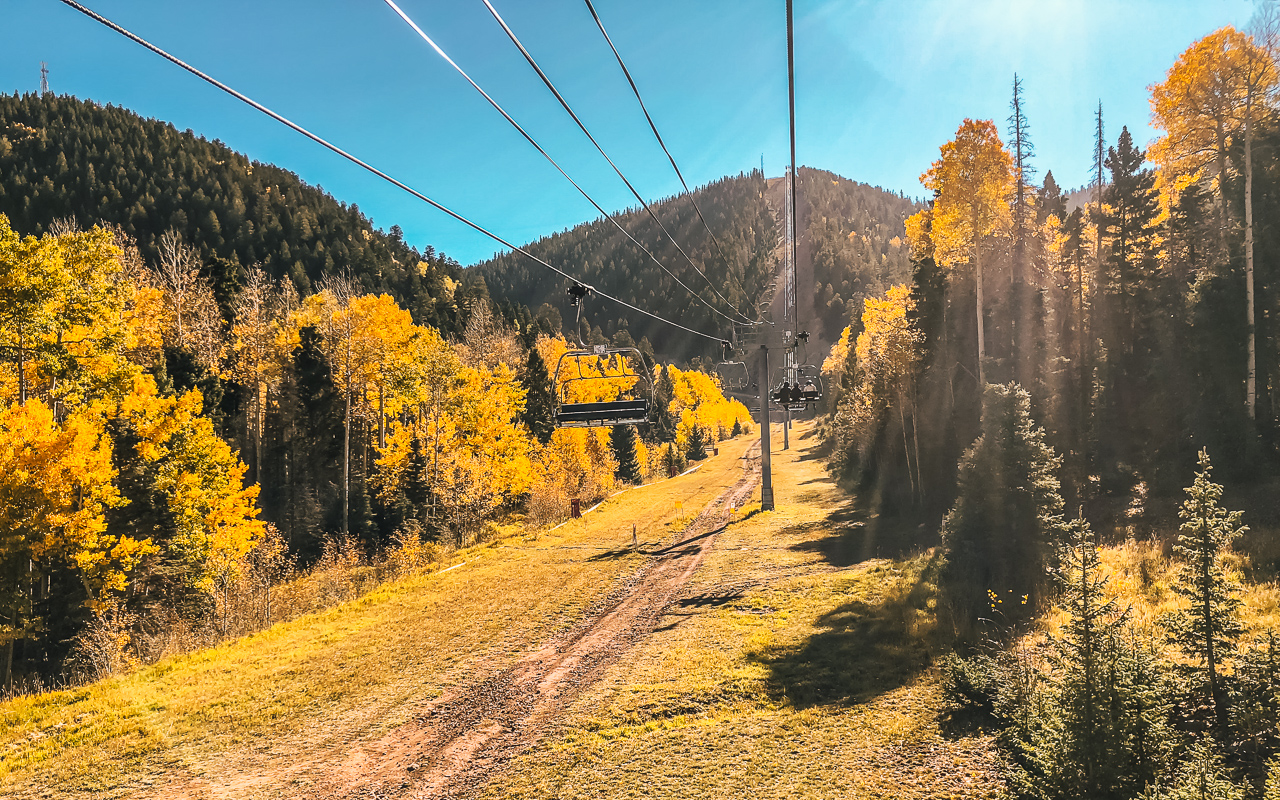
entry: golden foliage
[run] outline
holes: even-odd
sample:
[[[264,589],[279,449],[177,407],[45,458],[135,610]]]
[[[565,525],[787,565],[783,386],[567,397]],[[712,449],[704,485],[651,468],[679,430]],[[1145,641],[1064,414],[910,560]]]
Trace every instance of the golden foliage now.
[[[716,378],[706,373],[695,370],[681,370],[672,365],[665,368],[672,385],[673,395],[668,410],[677,421],[676,442],[683,450],[695,426],[711,433],[712,442],[728,439],[736,422],[744,432],[752,430],[752,421],[749,410],[739,401],[725,396]]]
[[[1242,130],[1247,117],[1260,118],[1260,108],[1278,81],[1276,66],[1266,51],[1256,45],[1249,35],[1227,25],[1198,40],[1182,53],[1167,73],[1164,81],[1150,86],[1153,125],[1166,132],[1152,143],[1147,155],[1160,169],[1162,194],[1177,192],[1177,179],[1198,174],[1215,174],[1226,164],[1225,155],[1233,140]]]
[[[921,178],[921,182],[936,195],[929,229],[939,264],[950,266],[970,258],[981,238],[1005,229],[1012,220],[1007,200],[1013,188],[1012,159],[1001,143],[996,127],[992,121],[965,119],[958,130],[955,139],[942,145],[940,157]],[[912,243],[922,240],[920,231],[924,230],[923,218],[912,224],[916,232]]]

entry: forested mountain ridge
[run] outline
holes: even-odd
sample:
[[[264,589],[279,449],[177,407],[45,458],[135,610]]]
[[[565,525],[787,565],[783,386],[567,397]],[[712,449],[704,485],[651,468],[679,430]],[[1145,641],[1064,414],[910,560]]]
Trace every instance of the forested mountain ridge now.
[[[910,254],[906,239],[905,220],[922,207],[920,203],[905,196],[851,180],[827,171],[801,167],[797,191],[801,222],[807,224],[802,232],[812,265],[814,286],[814,314],[820,327],[812,332],[829,343],[838,338],[847,318],[858,316],[866,298],[880,295],[891,286],[909,282],[911,277]]]
[[[910,269],[903,222],[919,205],[895,193],[843,178],[827,171],[801,168],[798,195],[802,221],[812,220],[800,236],[811,238],[815,281],[813,288],[815,312],[824,328],[837,334],[849,309],[892,284],[909,280]],[[725,264],[687,197],[668,198],[650,205],[670,232],[723,295],[754,320],[761,296],[777,276],[784,224],[780,208],[770,199],[780,179],[766,179],[759,170],[714,181],[693,193],[730,262]],[[682,288],[602,217],[527,244],[528,251],[629,302],[701,330],[728,332],[728,323]],[[484,280],[493,296],[537,308],[547,303],[557,314],[543,308],[537,313],[570,319],[564,280],[549,279],[544,269],[518,254],[505,253],[472,267]],[[583,322],[611,340],[625,329],[631,340],[649,339],[657,352],[676,360],[716,354],[714,343],[689,340],[688,335],[652,320],[628,316],[606,302],[590,303]],[[708,303],[723,308],[705,281],[689,266],[643,210],[630,210],[618,216],[618,221]]]
[[[260,263],[272,278],[289,277],[302,296],[310,293],[326,276],[349,274],[364,291],[388,293],[413,313],[415,321],[453,331],[457,306],[465,299],[453,297],[460,265],[429,247],[423,253],[403,242],[398,227],[383,233],[354,205],[345,204],[280,167],[253,161],[221,144],[118,107],[58,95],[0,95],[0,210],[17,230],[35,234],[49,230],[56,220],[71,219],[84,229],[99,223],[115,224],[136,241],[145,260],[155,262],[159,237],[172,230],[199,252],[224,308],[251,264]]]

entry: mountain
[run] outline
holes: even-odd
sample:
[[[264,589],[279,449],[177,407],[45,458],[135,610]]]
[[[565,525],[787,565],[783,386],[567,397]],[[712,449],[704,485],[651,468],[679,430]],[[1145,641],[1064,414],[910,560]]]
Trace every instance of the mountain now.
[[[224,305],[237,291],[245,267],[258,262],[275,278],[288,276],[304,296],[328,276],[349,273],[365,291],[389,293],[418,321],[455,334],[474,298],[489,292],[509,319],[529,320],[532,308],[546,330],[573,329],[566,282],[519,254],[505,253],[467,269],[429,247],[420,252],[403,241],[398,226],[381,232],[355,205],[344,204],[285,169],[251,160],[222,144],[124,109],[65,96],[0,95],[0,209],[22,233],[46,232],[56,221],[71,218],[83,227],[103,222],[119,226],[137,241],[143,256],[154,261],[159,237],[172,229],[199,250]],[[732,315],[708,283],[746,316],[755,320],[778,275],[783,227],[781,180],[756,171],[718,179],[693,192],[720,246],[709,237],[687,195],[654,202],[655,213],[709,280],[695,272],[642,209],[629,209],[616,216],[620,223],[699,296],[695,298],[602,217],[528,244],[529,251],[620,299],[696,329],[731,338],[731,325],[711,307]],[[919,206],[912,199],[824,171],[801,168],[798,188],[801,227],[799,283],[800,309],[816,336],[829,342],[860,312],[862,299],[910,276],[903,220]],[[597,298],[583,308],[585,334],[598,340],[649,341],[656,352],[674,361],[720,356],[718,345]]]
[[[249,159],[222,144],[124,109],[65,96],[0,95],[0,212],[8,216],[15,229],[27,233],[45,232],[56,220],[72,218],[83,228],[101,222],[117,225],[136,240],[144,257],[154,261],[159,236],[173,229],[199,250],[223,301],[236,290],[244,267],[259,262],[274,278],[289,276],[304,295],[327,276],[349,272],[366,291],[389,293],[419,321],[449,330],[456,328],[456,309],[466,304],[452,292],[461,272],[458,264],[428,247],[424,253],[404,243],[397,227],[383,233],[354,205],[343,204],[321,189],[305,184],[294,173]]]
[[[603,217],[527,244],[527,251],[632,304],[694,328],[730,338],[730,324],[707,306],[723,307],[708,283],[754,320],[762,310],[761,301],[778,276],[783,229],[783,180],[756,171],[720,179],[693,192],[728,261],[722,259],[687,196],[664,199],[651,205],[661,221],[710,280],[705,280],[685,261],[642,209],[627,210],[616,219],[700,297],[704,303],[680,286]],[[816,316],[816,334],[831,342],[861,309],[861,299],[911,277],[903,222],[920,204],[904,196],[820,170],[801,168],[798,189],[801,229],[798,281],[802,317]],[[493,297],[526,305],[544,318],[563,318],[571,331],[573,314],[566,291],[568,283],[521,255],[507,252],[468,269],[483,278]],[[716,345],[602,300],[589,301],[583,313],[584,338],[637,341],[648,337],[655,351],[673,360],[719,356]]]

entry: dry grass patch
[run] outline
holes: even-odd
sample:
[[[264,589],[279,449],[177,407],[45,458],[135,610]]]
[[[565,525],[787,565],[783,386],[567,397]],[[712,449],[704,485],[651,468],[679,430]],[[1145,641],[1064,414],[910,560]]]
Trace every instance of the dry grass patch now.
[[[811,454],[816,441],[798,427],[790,451],[780,452],[780,436],[775,440],[774,467],[777,511],[764,514],[752,505],[722,535],[659,628],[575,704],[559,732],[518,761],[487,792],[489,798],[774,797],[994,797],[1000,786],[990,740],[981,736],[948,737],[938,725],[942,703],[930,660],[936,648],[928,552],[880,558],[866,556],[903,550],[901,532],[885,531],[853,510]]]
[[[448,687],[504,668],[533,645],[576,624],[585,610],[602,601],[619,580],[633,573],[647,557],[630,551],[631,521],[639,521],[639,539],[659,542],[681,527],[674,503],[681,501],[686,517],[694,514],[739,477],[739,460],[751,443],[742,438],[721,445],[721,455],[706,461],[696,473],[616,495],[595,512],[555,530],[506,539],[461,551],[442,569],[383,586],[354,601],[207,650],[167,659],[139,671],[78,689],[19,698],[0,704],[0,790],[4,796],[42,796],[53,786],[59,795],[129,796],[154,783],[179,783],[200,775],[215,783],[236,775],[264,775],[264,781],[240,792],[239,797],[296,796],[287,781],[305,781],[327,765],[324,756],[399,725]]]

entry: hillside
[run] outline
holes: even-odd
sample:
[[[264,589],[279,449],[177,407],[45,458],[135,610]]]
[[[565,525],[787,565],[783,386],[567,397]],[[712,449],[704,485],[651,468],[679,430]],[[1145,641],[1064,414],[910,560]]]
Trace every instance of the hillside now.
[[[801,168],[799,189],[802,279],[812,251],[814,310],[821,330],[839,335],[843,317],[855,306],[860,313],[862,299],[910,277],[903,220],[918,208],[913,200],[824,171]],[[687,197],[670,198],[652,205],[662,221],[724,296],[754,318],[759,299],[778,273],[783,228],[778,179],[767,179],[755,171],[714,181],[694,194],[731,263],[721,260]],[[701,330],[728,332],[728,324],[678,285],[602,218],[532,242],[526,249],[551,263],[569,265],[588,282],[627,301]],[[549,303],[565,321],[572,319],[563,280],[549,280],[544,269],[508,252],[470,268],[485,280],[492,295],[534,308]],[[657,352],[676,360],[719,355],[713,343],[694,340],[655,321],[624,315],[605,302],[589,304],[587,323],[609,339],[625,329],[635,342],[647,337]],[[708,284],[687,265],[643,210],[632,210],[618,216],[619,222],[709,303],[718,303]]]
[[[805,275],[806,249],[812,266],[813,295],[813,313],[818,324],[812,334],[830,343],[837,339],[848,320],[860,319],[865,298],[880,295],[891,286],[909,282],[911,277],[910,254],[903,221],[922,207],[919,203],[907,197],[854,181],[824,170],[801,168],[797,189],[802,233],[799,275]]]
[[[513,797],[834,797],[854,791],[865,797],[995,796],[1000,786],[989,736],[947,733],[941,723],[936,672],[929,666],[935,638],[924,557],[898,555],[915,543],[864,527],[848,497],[824,474],[812,429],[801,427],[793,450],[774,452],[779,511],[761,514],[752,439],[733,439],[695,473],[628,491],[559,530],[503,539],[344,605],[202,653],[177,658],[84,688],[0,703],[0,783],[7,797],[40,797],[52,785],[65,797]],[[638,547],[629,547],[631,521],[639,520]]]
[[[458,279],[458,264],[429,248],[423,253],[404,243],[396,226],[388,233],[376,229],[355,205],[347,205],[283,169],[251,160],[221,144],[125,109],[64,96],[0,95],[0,210],[17,230],[32,233],[46,232],[54,221],[71,217],[83,228],[102,222],[117,225],[136,240],[143,257],[154,263],[158,238],[172,229],[198,249],[225,309],[249,265],[260,262],[273,278],[290,277],[301,294],[309,294],[324,277],[349,271],[365,291],[389,293],[421,323],[452,331],[456,314],[449,282]]]

